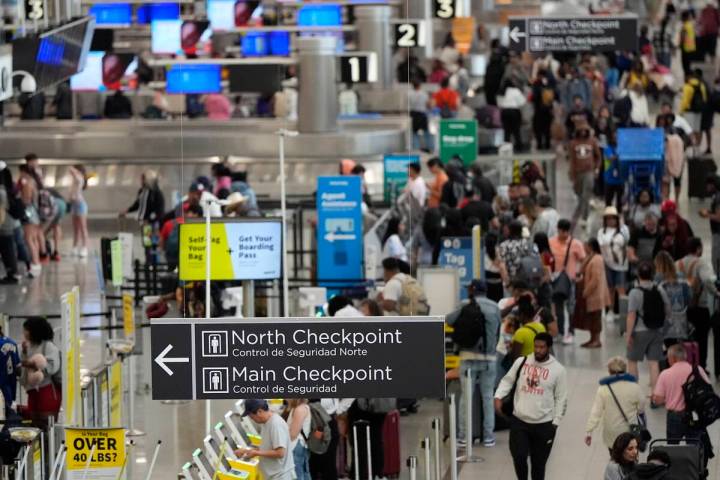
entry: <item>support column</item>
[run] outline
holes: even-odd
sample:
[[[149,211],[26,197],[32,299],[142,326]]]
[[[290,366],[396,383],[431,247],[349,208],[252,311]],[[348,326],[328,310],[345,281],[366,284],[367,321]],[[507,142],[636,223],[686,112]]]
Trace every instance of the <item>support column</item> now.
[[[337,130],[338,99],[336,79],[337,60],[335,56],[336,50],[336,39],[332,37],[302,37],[298,39],[299,63],[298,129],[300,133],[322,133]]]
[[[392,87],[394,78],[392,55],[392,42],[390,25],[391,11],[391,6],[360,6],[355,9],[356,23],[358,35],[358,50],[375,52],[377,56],[378,68],[378,81],[374,86],[378,89],[388,89]]]

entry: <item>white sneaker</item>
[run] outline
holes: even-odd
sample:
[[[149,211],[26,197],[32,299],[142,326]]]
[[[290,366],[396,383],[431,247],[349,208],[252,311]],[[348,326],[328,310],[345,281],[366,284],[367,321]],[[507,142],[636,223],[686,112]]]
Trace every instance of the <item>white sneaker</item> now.
[[[79,257],[82,258],[86,258],[88,255],[88,251],[86,247],[83,247],[83,248],[79,250]]]
[[[572,334],[568,333],[566,334],[565,334],[562,340],[562,343],[565,345],[569,345],[573,344],[574,340],[574,336]]]

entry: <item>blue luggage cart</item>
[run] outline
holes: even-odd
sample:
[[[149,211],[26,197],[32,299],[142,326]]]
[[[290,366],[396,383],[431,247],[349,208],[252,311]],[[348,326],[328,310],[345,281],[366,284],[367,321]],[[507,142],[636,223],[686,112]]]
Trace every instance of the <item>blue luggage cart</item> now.
[[[663,129],[657,128],[619,128],[617,134],[618,145],[617,149],[621,172],[627,184],[630,201],[634,201],[639,191],[647,189],[654,193],[654,198],[659,199],[662,178],[664,171],[664,154],[665,142]]]

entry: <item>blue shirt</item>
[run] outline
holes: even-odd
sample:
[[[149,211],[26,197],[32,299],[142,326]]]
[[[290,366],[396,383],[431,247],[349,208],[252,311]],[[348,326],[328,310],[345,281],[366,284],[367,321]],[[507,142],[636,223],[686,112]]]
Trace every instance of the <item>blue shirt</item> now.
[[[0,337],[0,389],[5,400],[6,410],[8,410],[16,398],[17,378],[19,373],[18,368],[20,361],[17,344],[13,340],[8,337]]]

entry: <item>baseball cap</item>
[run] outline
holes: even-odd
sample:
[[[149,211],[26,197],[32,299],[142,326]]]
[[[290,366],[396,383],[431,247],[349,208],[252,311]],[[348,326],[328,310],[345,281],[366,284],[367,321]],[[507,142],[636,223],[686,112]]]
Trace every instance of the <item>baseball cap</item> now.
[[[247,415],[256,413],[259,410],[269,410],[269,406],[266,400],[262,399],[247,399],[244,403],[244,407],[245,409],[241,417],[246,417]]]
[[[204,184],[196,181],[191,184],[189,191],[192,192],[202,192],[206,190]]]
[[[487,286],[486,282],[480,279],[473,279],[470,283],[470,287],[476,292],[480,293],[481,292],[486,292],[487,290]]]

